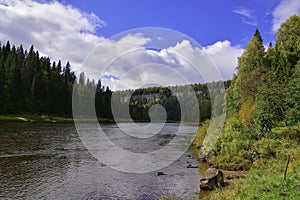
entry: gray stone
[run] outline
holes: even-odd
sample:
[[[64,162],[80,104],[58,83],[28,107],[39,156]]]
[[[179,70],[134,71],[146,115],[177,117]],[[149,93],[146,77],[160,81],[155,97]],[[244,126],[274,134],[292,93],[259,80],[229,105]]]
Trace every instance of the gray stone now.
[[[200,180],[200,188],[206,190],[211,190],[217,187],[218,188],[224,186],[224,178],[223,173],[222,171],[215,168],[208,168],[204,173],[201,179]]]

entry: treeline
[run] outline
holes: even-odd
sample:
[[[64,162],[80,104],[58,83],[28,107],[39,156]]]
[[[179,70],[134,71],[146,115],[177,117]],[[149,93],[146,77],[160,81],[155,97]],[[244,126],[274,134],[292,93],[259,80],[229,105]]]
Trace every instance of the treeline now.
[[[158,104],[163,106],[166,112],[168,121],[186,121],[195,122],[199,116],[199,110],[200,112],[200,121],[204,121],[211,118],[212,114],[217,115],[223,113],[224,105],[216,103],[213,110],[211,105],[216,101],[223,100],[225,89],[229,87],[231,81],[221,81],[203,84],[194,84],[181,86],[159,87],[155,87],[143,88],[135,90],[118,91],[113,93],[114,99],[119,99],[120,103],[113,104],[119,106],[118,110],[120,111],[125,110],[129,106],[130,117],[134,120],[139,121],[150,121],[149,110],[153,105]],[[126,118],[126,116],[121,113],[119,118]],[[196,97],[196,101],[192,100]]]
[[[294,15],[281,25],[276,35],[276,42],[274,46],[270,43],[267,51],[263,44],[263,40],[259,30],[256,30],[252,38],[246,47],[241,57],[238,58],[237,74],[233,78],[230,86],[226,92],[227,100],[227,117],[225,127],[215,147],[208,160],[216,166],[232,169],[248,169],[255,160],[262,158],[276,157],[277,148],[282,138],[287,137],[284,135],[275,139],[271,139],[279,136],[272,132],[274,128],[290,126],[289,127],[297,126],[300,120],[300,20],[299,16]],[[289,133],[289,140],[300,140],[300,134],[294,134],[291,127]],[[201,154],[205,147],[205,143],[200,151],[200,157],[204,159],[207,155]],[[295,133],[299,132],[298,129]]]
[[[90,88],[97,88],[96,96],[100,103],[97,103],[98,113],[100,117],[107,117],[111,116],[109,111],[104,112],[100,110],[100,106],[109,108],[111,92],[108,88],[104,89],[101,85],[100,79],[96,85],[95,82],[85,78],[84,73],[81,73],[78,81],[75,74],[71,70],[69,62],[63,67],[61,61],[53,62],[47,57],[40,56],[38,51],[35,51],[32,45],[29,51],[23,49],[22,44],[18,47],[12,46],[9,41],[4,45],[0,45],[0,114],[50,114],[64,116],[72,116],[72,93],[74,85],[84,85]],[[79,91],[75,94],[82,95]]]

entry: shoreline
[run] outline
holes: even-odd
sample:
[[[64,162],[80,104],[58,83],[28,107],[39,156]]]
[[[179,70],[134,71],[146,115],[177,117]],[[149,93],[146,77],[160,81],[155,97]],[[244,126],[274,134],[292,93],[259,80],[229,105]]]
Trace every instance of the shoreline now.
[[[0,122],[15,122],[36,123],[74,123],[74,120],[78,122],[93,122],[95,119],[87,117],[77,118],[60,116],[52,115],[46,115],[26,114],[3,114],[5,115],[0,115]],[[167,121],[152,121],[154,123],[181,123],[184,125],[198,125],[201,123],[191,122],[184,122],[169,120],[165,120]],[[147,123],[152,122],[150,121],[140,120],[136,120],[118,119],[118,122],[125,123]],[[99,123],[116,123],[116,121],[112,119],[108,118],[99,118],[97,119]]]
[[[29,123],[74,123],[74,118],[72,117],[68,117],[49,115],[41,115],[23,114],[10,114],[6,115],[0,115],[0,122],[10,122]],[[101,123],[114,123],[114,121],[110,119],[102,118],[98,118],[98,121]],[[83,122],[87,122],[91,121],[91,119],[86,118],[82,119],[76,119]]]

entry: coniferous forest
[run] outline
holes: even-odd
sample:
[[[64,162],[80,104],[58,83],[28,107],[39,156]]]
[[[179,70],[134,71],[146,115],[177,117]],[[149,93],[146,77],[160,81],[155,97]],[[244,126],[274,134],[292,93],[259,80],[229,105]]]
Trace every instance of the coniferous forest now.
[[[96,95],[101,105],[96,104],[97,108],[101,106],[105,108],[107,104],[110,104],[110,99],[111,91],[107,88],[102,87],[100,79],[95,85],[95,81],[86,80],[84,73],[81,73],[79,79],[76,76],[72,70],[69,62],[63,67],[61,61],[53,62],[47,57],[40,56],[38,51],[35,51],[33,45],[28,51],[23,49],[22,44],[18,47],[12,46],[9,41],[4,45],[0,45],[0,114],[46,114],[71,117],[72,113],[72,93],[74,84],[83,85],[93,88],[97,88]],[[110,115],[104,112],[99,112],[99,117],[110,117]]]

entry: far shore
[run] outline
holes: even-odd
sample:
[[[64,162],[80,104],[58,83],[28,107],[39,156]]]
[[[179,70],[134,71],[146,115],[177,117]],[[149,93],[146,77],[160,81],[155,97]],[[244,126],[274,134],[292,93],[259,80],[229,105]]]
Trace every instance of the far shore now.
[[[43,115],[23,114],[9,114],[7,115],[0,115],[0,122],[20,122],[39,123],[72,123],[74,122],[74,118],[72,117],[56,116],[52,115]],[[98,121],[101,123],[114,123],[114,121],[110,119],[104,118],[98,118]],[[87,118],[78,119],[75,121],[86,122],[91,122],[92,120],[93,119],[89,118],[85,117]]]
[[[74,123],[74,118],[69,116],[68,117],[51,115],[47,115],[27,114],[8,114],[4,115],[0,115],[0,122],[18,122],[39,123]],[[154,123],[180,123],[188,125],[198,125],[201,123],[191,122],[183,122],[171,120],[166,120],[168,121],[151,121]],[[143,120],[135,120],[121,119],[117,119],[117,122],[128,123],[134,122],[137,123],[149,123],[149,121]],[[95,120],[94,118],[88,117],[82,116],[84,117],[76,118],[75,121],[78,122],[94,122]],[[97,119],[99,123],[116,123],[116,121],[112,119],[106,118],[99,118]]]

